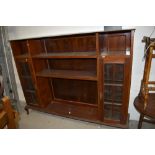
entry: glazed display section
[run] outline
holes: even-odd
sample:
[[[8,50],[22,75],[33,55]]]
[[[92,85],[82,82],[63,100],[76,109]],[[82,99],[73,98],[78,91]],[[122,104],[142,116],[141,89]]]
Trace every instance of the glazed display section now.
[[[28,112],[29,108],[49,113],[98,123],[121,127],[127,127],[128,123],[128,107],[130,92],[131,74],[133,51],[133,42],[134,30],[123,30],[119,31],[99,32],[53,37],[18,40],[11,41],[11,45],[18,72],[24,94],[27,104],[25,108]]]

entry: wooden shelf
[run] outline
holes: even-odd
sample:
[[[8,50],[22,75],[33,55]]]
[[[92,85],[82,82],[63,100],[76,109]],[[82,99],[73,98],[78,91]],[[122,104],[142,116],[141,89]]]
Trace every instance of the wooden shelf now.
[[[124,85],[121,83],[104,83],[105,86],[117,86],[122,87]]]
[[[42,59],[46,58],[44,59],[51,58],[62,58],[60,59],[67,58],[97,58],[97,56],[95,52],[65,52],[61,53],[41,53],[37,55],[32,56],[32,58],[37,58]]]
[[[96,73],[88,71],[79,71],[75,70],[77,71],[73,70],[54,70],[46,69],[36,74],[36,76],[41,77],[48,77],[57,78],[72,79],[84,80],[88,80],[97,81],[97,78]]]
[[[23,54],[21,55],[15,56],[16,59],[24,59],[29,58],[31,57],[27,54]]]

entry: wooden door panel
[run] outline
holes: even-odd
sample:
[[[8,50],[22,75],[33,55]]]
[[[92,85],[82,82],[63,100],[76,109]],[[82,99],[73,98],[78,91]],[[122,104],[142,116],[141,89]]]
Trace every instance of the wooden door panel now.
[[[130,33],[117,33],[115,34],[108,34],[104,35],[100,34],[100,50],[108,53],[113,53],[111,54],[118,55],[116,54],[120,55],[124,54],[125,56],[126,52],[126,51],[130,51],[131,49],[130,50],[131,44],[131,37]]]
[[[103,108],[104,120],[116,120],[121,122],[119,123],[123,123],[126,122],[127,116],[127,114],[123,112],[126,111],[126,107],[128,107],[128,103],[126,99],[127,98],[129,97],[127,91],[128,80],[130,80],[127,77],[130,67],[129,66],[129,58],[125,58],[125,56],[122,60],[113,58],[109,59],[103,58],[103,91],[104,95]]]

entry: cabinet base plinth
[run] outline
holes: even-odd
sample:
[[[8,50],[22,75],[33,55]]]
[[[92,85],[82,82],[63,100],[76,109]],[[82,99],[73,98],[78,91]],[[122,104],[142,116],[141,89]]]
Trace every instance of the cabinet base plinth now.
[[[53,115],[64,117],[73,119],[77,120],[84,121],[97,124],[102,125],[110,126],[111,127],[121,128],[128,129],[129,127],[129,119],[130,115],[128,113],[128,118],[126,124],[122,124],[111,122],[102,121],[97,118],[99,116],[95,116],[97,117],[92,119],[90,118],[91,119],[87,118],[83,118],[79,116],[75,116],[70,113],[67,114],[63,113],[57,113],[55,110],[54,112],[52,108],[51,110],[51,106],[49,104],[46,108],[42,109],[44,108],[35,107],[30,105],[26,105],[25,108],[26,109],[30,109],[37,111],[43,112]],[[28,114],[29,114],[29,110],[28,110]]]

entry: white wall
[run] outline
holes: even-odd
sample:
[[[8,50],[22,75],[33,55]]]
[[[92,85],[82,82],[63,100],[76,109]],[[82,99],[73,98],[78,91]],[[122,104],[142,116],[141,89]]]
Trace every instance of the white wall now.
[[[89,32],[102,31],[104,30],[104,26],[11,26],[13,27],[8,27],[9,37],[10,40],[18,39],[31,38],[35,37],[50,36],[60,35],[65,34],[63,35],[68,34],[80,33]]]
[[[133,102],[139,91],[141,80],[143,75],[144,61],[142,63],[142,59],[144,54],[144,45],[141,41],[144,35],[145,36],[149,36],[153,30],[155,28],[153,27],[146,26],[140,27],[133,27],[136,29],[135,33],[134,46],[133,65],[132,76],[132,80],[130,97],[129,110],[130,115],[130,119],[137,120],[138,120],[139,116],[138,112],[135,109],[133,105]],[[94,27],[88,26],[90,27],[79,27],[81,26],[74,27],[68,26],[70,27],[58,27],[54,26],[42,27],[31,27],[33,26],[27,27],[22,27],[24,26],[20,27],[8,27],[9,37],[10,40],[18,39],[29,38],[45,36],[51,36],[65,34],[81,33],[84,32],[101,31],[103,30],[103,26]],[[24,98],[20,84],[17,73],[15,70],[16,73],[18,89],[20,100],[24,100]],[[153,76],[155,72],[155,64],[153,61],[153,66],[154,66],[152,70]],[[130,28],[131,27],[124,26],[123,29],[128,28]],[[151,36],[154,37],[155,37],[155,33]]]

